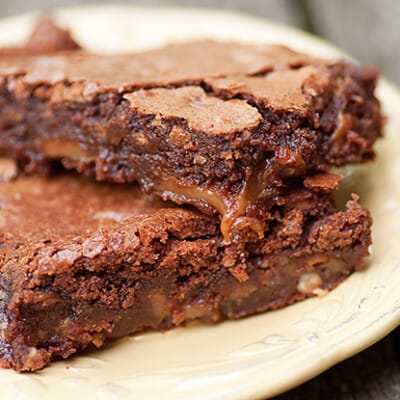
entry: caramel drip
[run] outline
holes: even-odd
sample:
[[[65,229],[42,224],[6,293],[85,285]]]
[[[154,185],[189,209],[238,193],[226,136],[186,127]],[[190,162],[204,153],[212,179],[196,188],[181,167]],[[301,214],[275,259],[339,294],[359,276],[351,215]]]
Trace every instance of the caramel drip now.
[[[164,195],[168,196],[172,194],[184,203],[194,203],[199,200],[211,206],[217,210],[222,217],[221,222],[221,232],[226,243],[231,243],[231,236],[230,229],[234,221],[241,213],[244,207],[243,201],[237,201],[241,204],[232,204],[227,198],[220,194],[207,189],[202,189],[195,186],[185,186],[178,183],[172,178],[168,178],[156,186],[156,191]]]
[[[44,139],[41,143],[43,153],[47,156],[51,158],[58,158],[67,157],[75,159],[84,158],[89,157],[89,154],[79,146],[76,142],[68,140],[48,139]]]
[[[352,118],[354,118],[350,115],[346,114],[342,111],[342,112],[338,113],[336,125],[336,128],[332,135],[331,140],[333,146],[338,146],[339,145],[345,140],[346,134],[349,130],[352,125]]]
[[[226,243],[230,243],[235,232],[237,232],[247,227],[255,231],[261,239],[264,235],[264,231],[265,227],[264,223],[256,218],[246,216],[246,212],[250,203],[266,195],[266,191],[269,184],[268,180],[261,179],[263,170],[260,164],[254,171],[244,182],[242,190],[233,200],[221,193],[207,189],[203,189],[192,185],[188,186],[183,185],[177,182],[173,178],[169,178],[156,185],[156,190],[160,193],[167,195],[171,194],[177,196],[181,201],[189,203],[194,203],[199,200],[208,204],[215,208],[222,215],[220,229]]]
[[[160,183],[155,186],[157,192],[162,193],[166,195],[173,195],[181,198],[183,203],[191,203],[190,199],[191,200],[199,200],[204,202],[210,205],[216,209],[221,215],[227,215],[229,205],[226,200],[223,196],[217,193],[207,189],[202,189],[198,187],[190,185],[185,185],[179,184],[174,178],[168,177],[170,178],[165,179]]]
[[[251,227],[252,230],[255,231],[261,240],[264,236],[265,226],[264,222],[256,218],[245,216],[249,204],[263,198],[268,196],[268,188],[270,185],[270,180],[264,177],[264,174],[266,167],[265,161],[261,161],[254,169],[244,182],[242,190],[234,203],[231,204],[230,210],[223,217],[221,225],[221,230],[223,233],[223,224],[226,224],[228,233],[236,232],[241,230],[245,227]]]

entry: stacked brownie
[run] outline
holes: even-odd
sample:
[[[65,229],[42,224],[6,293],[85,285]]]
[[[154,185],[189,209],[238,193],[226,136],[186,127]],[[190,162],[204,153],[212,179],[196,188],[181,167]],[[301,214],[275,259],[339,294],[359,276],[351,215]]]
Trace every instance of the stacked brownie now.
[[[210,322],[238,318],[282,306],[331,289],[362,265],[370,243],[371,217],[357,202],[356,194],[342,211],[336,210],[332,194],[339,186],[340,176],[328,172],[330,167],[372,160],[374,141],[381,135],[382,125],[379,103],[373,94],[378,73],[370,68],[312,58],[280,46],[263,46],[210,42],[185,43],[136,54],[101,56],[82,51],[66,33],[46,22],[54,32],[51,46],[4,50],[0,60],[0,155],[16,161],[16,165],[4,160],[0,167],[6,177],[19,176],[0,185],[1,258],[0,275],[0,365],[22,371],[38,370],[59,356],[64,358],[89,345],[101,346],[106,340],[145,330],[163,330],[195,320]]]

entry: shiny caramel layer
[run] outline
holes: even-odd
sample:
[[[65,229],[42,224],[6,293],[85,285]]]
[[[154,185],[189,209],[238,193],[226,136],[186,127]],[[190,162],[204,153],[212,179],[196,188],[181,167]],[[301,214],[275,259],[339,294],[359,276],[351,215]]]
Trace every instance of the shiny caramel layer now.
[[[86,158],[90,156],[79,144],[71,140],[59,139],[46,139],[41,142],[42,152],[50,158],[61,158],[66,157],[74,159]]]
[[[184,186],[172,178],[165,179],[160,183],[156,185],[155,190],[160,194],[183,203],[190,203],[195,204],[198,202],[204,203],[213,207],[218,211],[221,216],[221,222],[220,229],[226,243],[230,243],[237,232],[243,229],[248,228],[256,232],[259,238],[263,239],[265,226],[263,222],[255,218],[246,216],[246,211],[251,203],[265,196],[265,192],[269,185],[269,181],[261,181],[254,177],[260,175],[256,172],[243,182],[242,189],[238,195],[224,194],[220,192],[193,186]]]

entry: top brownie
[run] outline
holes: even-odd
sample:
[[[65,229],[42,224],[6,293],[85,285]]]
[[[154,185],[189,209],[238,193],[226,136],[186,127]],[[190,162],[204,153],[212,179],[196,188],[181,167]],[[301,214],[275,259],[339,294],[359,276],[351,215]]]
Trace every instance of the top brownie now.
[[[179,203],[191,204],[208,213],[220,213],[222,217],[222,230],[226,238],[231,238],[246,217],[264,218],[276,195],[295,178],[326,171],[331,166],[364,161],[373,158],[373,143],[381,135],[382,121],[379,104],[373,93],[378,73],[370,68],[312,58],[280,46],[263,46],[210,42],[196,42],[176,45],[141,53],[107,56],[74,51],[45,56],[3,57],[0,62],[0,154],[14,157],[27,172],[47,172],[55,160],[60,160],[65,167],[93,175],[98,179],[119,182],[138,181],[143,189]]]

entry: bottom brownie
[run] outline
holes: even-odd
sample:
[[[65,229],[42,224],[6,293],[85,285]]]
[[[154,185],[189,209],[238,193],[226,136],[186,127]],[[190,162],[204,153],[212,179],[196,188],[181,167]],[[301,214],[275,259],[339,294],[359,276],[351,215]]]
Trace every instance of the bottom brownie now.
[[[355,200],[349,201],[345,211],[335,212],[330,195],[314,193],[304,188],[298,188],[286,194],[286,202],[274,210],[265,237],[261,240],[250,231],[234,244],[225,244],[219,230],[219,221],[203,215],[189,208],[180,208],[141,194],[137,186],[97,184],[75,176],[62,176],[49,180],[31,177],[0,184],[0,222],[1,226],[0,267],[0,366],[21,371],[32,371],[42,368],[55,358],[65,358],[90,344],[100,347],[107,339],[145,330],[164,330],[195,319],[213,323],[226,319],[234,319],[282,306],[330,290],[361,265],[368,252],[370,241],[370,216]]]

